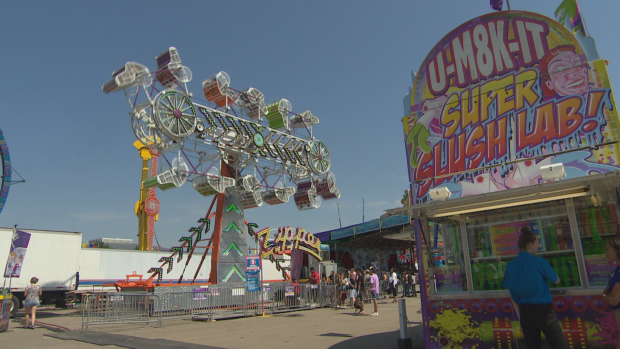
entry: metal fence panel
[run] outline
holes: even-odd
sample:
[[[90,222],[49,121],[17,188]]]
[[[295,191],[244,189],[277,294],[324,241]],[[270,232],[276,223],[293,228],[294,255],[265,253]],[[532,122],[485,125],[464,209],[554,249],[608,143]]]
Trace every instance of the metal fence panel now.
[[[132,293],[106,293],[86,295],[83,302],[82,324],[83,330],[88,330],[88,326],[95,324],[112,324],[136,322],[142,323],[157,322],[160,327],[162,319],[170,319],[191,318],[197,316],[205,316],[210,320],[214,318],[239,317],[259,315],[267,311],[271,313],[309,309],[317,307],[330,306],[336,306],[337,302],[338,290],[337,286],[326,284],[311,285],[307,284],[276,283],[268,285],[264,285],[262,291],[248,292],[245,287],[212,285],[207,288],[196,288],[190,291],[185,288],[178,291],[170,288],[159,290],[155,293],[148,294]]]
[[[212,312],[212,308],[213,298],[210,291],[201,289],[193,291],[157,293],[161,300],[160,306],[157,310],[162,318],[170,319],[173,318],[186,318],[196,316],[205,315],[210,316]]]
[[[82,330],[87,332],[90,325],[101,324],[134,323],[145,323],[156,322],[161,328],[161,317],[157,310],[160,306],[160,296],[149,294],[123,293],[105,293],[103,294],[94,294],[85,296],[82,313]]]

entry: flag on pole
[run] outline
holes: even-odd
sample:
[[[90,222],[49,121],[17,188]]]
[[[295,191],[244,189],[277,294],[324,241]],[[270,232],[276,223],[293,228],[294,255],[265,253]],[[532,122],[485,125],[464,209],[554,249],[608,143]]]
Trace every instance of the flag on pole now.
[[[577,0],[563,0],[555,12],[555,16],[557,21],[572,30],[573,34],[581,33],[582,36],[586,36]],[[567,21],[570,22],[570,27],[567,26]]]
[[[496,11],[501,11],[503,7],[503,0],[490,0],[490,5],[491,9],[495,10]]]
[[[10,277],[14,277],[18,278],[20,275],[26,252],[29,242],[31,235],[30,233],[25,232],[18,230],[14,230],[12,237],[11,246],[9,255],[5,269],[4,276],[5,278]]]

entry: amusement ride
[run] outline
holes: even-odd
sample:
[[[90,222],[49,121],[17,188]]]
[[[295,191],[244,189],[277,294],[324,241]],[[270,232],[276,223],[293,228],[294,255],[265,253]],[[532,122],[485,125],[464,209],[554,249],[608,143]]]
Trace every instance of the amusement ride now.
[[[112,74],[112,79],[102,87],[104,93],[123,92],[129,102],[131,126],[138,141],[133,144],[139,150],[143,163],[141,196],[136,205],[136,213],[139,217],[139,249],[151,251],[153,244],[154,222],[161,206],[155,195],[156,188],[165,191],[189,182],[200,195],[213,198],[207,214],[198,220],[199,225],[188,230],[191,235],[180,238],[180,246],[173,247],[171,255],[160,259],[161,265],[150,269],[147,284],[160,283],[165,266],[168,273],[187,254],[185,268],[197,249],[204,249],[200,264],[194,276],[195,280],[207,254],[211,252],[211,270],[209,280],[212,284],[244,281],[245,260],[248,249],[245,232],[258,239],[253,229],[256,225],[245,221],[244,210],[261,206],[287,203],[292,198],[299,211],[319,208],[322,199],[327,200],[341,197],[334,174],[330,172],[331,158],[327,146],[313,136],[313,128],[320,120],[308,110],[299,114],[292,112],[291,102],[282,98],[266,105],[264,94],[254,87],[238,90],[232,87],[229,75],[222,71],[204,80],[202,86],[205,99],[203,104],[198,104],[186,84],[192,80],[192,72],[187,66],[183,66],[177,49],[171,47],[156,57],[157,69],[153,72],[140,63],[128,62]],[[214,217],[213,233],[207,237]],[[269,237],[263,234],[261,244]],[[149,174],[148,165],[149,158],[151,162]]]
[[[0,177],[0,213],[1,213],[6,203],[11,183],[11,173],[12,173],[10,157],[7,142],[1,129],[0,131],[0,156],[2,172],[2,177]]]

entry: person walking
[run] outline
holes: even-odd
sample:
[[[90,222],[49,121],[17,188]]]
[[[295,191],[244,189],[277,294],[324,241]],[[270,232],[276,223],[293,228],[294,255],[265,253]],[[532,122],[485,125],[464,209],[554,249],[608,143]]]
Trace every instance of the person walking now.
[[[413,273],[412,278],[412,293],[413,297],[417,297],[417,291],[418,275],[417,273]]]
[[[376,275],[376,271],[374,267],[371,267],[370,271],[371,275],[370,279],[371,287],[371,295],[374,306],[374,312],[370,315],[374,316],[378,316],[379,315],[378,310],[378,305],[377,300],[380,293],[380,285],[378,276]]]
[[[390,289],[390,284],[387,272],[382,272],[383,284],[383,290],[384,294],[388,294],[388,292]]]
[[[311,267],[310,270],[309,282],[310,284],[310,301],[313,305],[314,304],[318,303],[318,289],[320,281],[320,274],[313,268],[315,267]]]
[[[342,309],[346,309],[346,305],[347,293],[349,282],[344,273],[341,275],[340,282],[340,293],[339,297],[340,301],[340,308]]]
[[[26,328],[32,329],[36,328],[34,326],[36,319],[36,310],[40,303],[39,297],[41,296],[42,292],[41,286],[35,284],[40,280],[36,277],[32,277],[30,281],[31,285],[27,286],[24,293],[25,300],[24,302],[25,312]]]
[[[553,306],[548,281],[557,286],[560,280],[557,274],[546,259],[535,256],[539,248],[539,237],[527,226],[523,226],[519,237],[518,244],[520,251],[517,257],[507,264],[502,286],[509,290],[514,307],[520,322],[527,348],[532,349],[540,349],[542,344],[541,332],[545,334],[548,343],[552,349],[566,349],[567,346],[562,329],[557,319]]]
[[[392,268],[391,271],[391,275],[389,279],[390,285],[390,289],[392,293],[393,297],[393,303],[397,302],[397,298],[398,296],[397,292],[398,278],[394,268]]]
[[[370,283],[370,276],[371,278],[370,270],[365,270],[364,279],[364,287],[365,291],[364,298],[366,302],[370,303],[371,298],[370,289],[372,287],[369,287]]]
[[[349,297],[351,302],[351,306],[354,307],[357,296],[358,283],[357,276],[354,270],[352,268],[352,270],[349,275],[350,275],[349,280]]]
[[[609,262],[614,262],[616,266],[612,275],[609,280],[608,285],[603,292],[603,300],[611,306],[618,324],[619,330],[616,339],[616,349],[620,349],[620,274],[620,239],[616,238],[609,239],[605,246],[605,254]]]
[[[359,276],[357,282],[357,297],[358,297],[360,301],[359,303],[361,307],[360,312],[357,314],[361,315],[365,315],[364,308],[364,297],[365,287],[362,275],[363,275],[363,273],[361,269],[357,269],[357,275]]]
[[[404,271],[402,275],[403,291],[403,297],[409,297],[410,295],[410,276],[409,271]]]

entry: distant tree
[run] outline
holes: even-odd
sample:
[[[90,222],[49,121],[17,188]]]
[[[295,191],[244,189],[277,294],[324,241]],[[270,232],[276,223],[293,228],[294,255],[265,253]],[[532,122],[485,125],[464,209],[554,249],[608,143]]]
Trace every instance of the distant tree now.
[[[98,241],[93,244],[95,245],[99,248],[105,248],[110,249],[111,247],[107,244],[104,243],[100,241]]]

